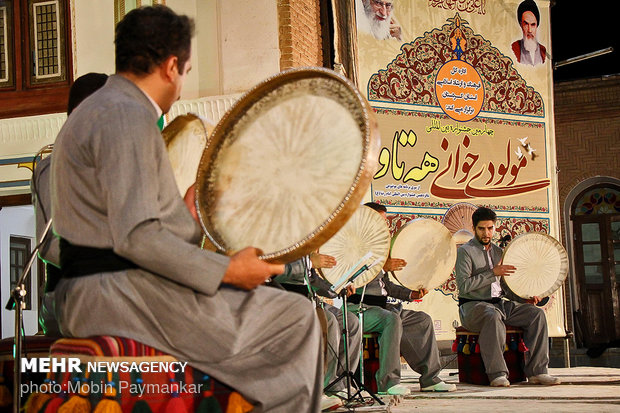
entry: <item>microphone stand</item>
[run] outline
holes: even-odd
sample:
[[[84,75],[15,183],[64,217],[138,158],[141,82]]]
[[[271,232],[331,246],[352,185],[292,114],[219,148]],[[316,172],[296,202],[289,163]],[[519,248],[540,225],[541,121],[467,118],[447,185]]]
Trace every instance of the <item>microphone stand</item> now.
[[[15,287],[11,292],[11,296],[6,305],[7,310],[15,309],[14,344],[14,362],[13,391],[13,412],[18,413],[21,407],[21,372],[20,368],[22,349],[22,331],[21,327],[23,318],[23,311],[25,308],[25,298],[27,294],[27,290],[25,286],[25,280],[37,256],[38,252],[45,241],[53,220],[49,219],[39,242],[31,253],[28,261]]]
[[[341,380],[346,379],[347,396],[346,403],[350,403],[359,397],[359,401],[363,402],[362,392],[365,391],[376,401],[381,405],[386,404],[380,399],[362,383],[350,369],[349,360],[349,335],[347,319],[348,312],[347,307],[347,294],[346,287],[352,283],[356,278],[376,264],[371,265],[364,265],[350,277],[342,287],[339,293],[342,299],[343,327],[342,332],[344,347],[345,367],[345,371],[330,383],[324,390],[326,392]],[[353,384],[357,389],[355,393],[351,394],[351,384]]]
[[[363,313],[365,312],[367,308],[363,302],[366,288],[367,284],[366,283],[363,287],[358,310],[358,317],[360,326],[363,330],[363,321],[364,317]],[[364,360],[363,353],[364,355],[364,350],[363,333],[360,338],[361,342],[360,351],[360,360],[359,364],[360,376],[360,381],[362,385],[365,385],[364,368]]]

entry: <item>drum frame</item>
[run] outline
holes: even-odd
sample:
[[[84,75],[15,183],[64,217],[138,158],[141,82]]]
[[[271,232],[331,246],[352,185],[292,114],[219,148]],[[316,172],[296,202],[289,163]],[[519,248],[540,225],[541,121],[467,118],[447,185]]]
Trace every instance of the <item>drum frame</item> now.
[[[293,261],[315,250],[335,234],[357,209],[362,200],[376,170],[381,142],[377,122],[371,107],[352,82],[332,70],[321,68],[298,68],[288,70],[275,75],[260,83],[241,97],[217,124],[203,152],[198,171],[196,182],[196,207],[201,225],[206,235],[205,248],[214,250],[230,255],[236,252],[227,247],[211,225],[208,203],[204,200],[209,193],[209,183],[210,169],[226,137],[241,118],[252,106],[270,92],[286,84],[303,79],[324,78],[337,80],[344,83],[352,93],[355,105],[359,108],[366,128],[362,131],[363,139],[362,158],[352,185],[335,210],[318,227],[292,245],[278,251],[264,253],[259,257],[265,261],[285,263]]]

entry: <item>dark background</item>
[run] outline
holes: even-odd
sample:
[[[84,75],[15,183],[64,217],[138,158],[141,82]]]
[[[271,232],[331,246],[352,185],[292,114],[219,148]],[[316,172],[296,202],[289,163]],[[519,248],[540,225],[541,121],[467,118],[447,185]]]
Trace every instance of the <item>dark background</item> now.
[[[620,37],[620,16],[618,12],[619,0],[591,0],[587,1],[563,0],[552,0],[550,11],[552,47],[549,53],[552,64],[611,46],[615,50],[611,53],[553,69],[553,76],[556,83],[579,79],[595,78],[620,73],[619,41]]]

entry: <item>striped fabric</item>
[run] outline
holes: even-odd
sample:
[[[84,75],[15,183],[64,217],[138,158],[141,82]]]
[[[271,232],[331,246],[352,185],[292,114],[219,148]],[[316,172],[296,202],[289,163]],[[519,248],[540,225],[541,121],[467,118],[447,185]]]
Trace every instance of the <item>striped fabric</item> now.
[[[166,355],[167,354],[131,339],[121,337],[105,336],[98,336],[89,338],[63,338],[56,341],[51,347],[50,354],[55,355],[81,355],[99,357],[149,357]]]
[[[59,384],[62,391],[53,395],[50,403],[57,399],[59,407],[75,397],[84,397],[89,400],[92,411],[103,401],[117,403],[123,413],[132,413],[132,411],[145,411],[138,404],[147,405],[151,412],[185,412],[243,413],[248,412],[254,407],[232,388],[187,365],[183,372],[150,372],[146,373],[117,371],[112,373],[49,373],[46,382]],[[50,356],[80,358],[82,372],[88,371],[86,364],[92,360],[113,362],[121,360],[141,363],[146,362],[159,361],[172,362],[177,360],[172,356],[133,340],[121,337],[99,336],[84,339],[80,338],[60,338],[51,345]],[[86,384],[91,392],[79,395],[68,390],[72,382]],[[140,393],[128,390],[127,383],[152,390]],[[101,383],[114,387],[112,392],[98,388]],[[45,410],[46,413],[56,413],[57,407]],[[175,391],[152,391],[174,387]],[[96,392],[91,391],[97,387]]]

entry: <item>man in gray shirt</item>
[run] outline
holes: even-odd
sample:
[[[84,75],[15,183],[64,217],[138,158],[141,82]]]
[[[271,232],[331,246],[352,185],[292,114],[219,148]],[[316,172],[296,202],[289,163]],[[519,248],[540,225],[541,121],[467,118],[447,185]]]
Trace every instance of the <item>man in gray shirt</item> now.
[[[543,310],[535,305],[540,301],[538,297],[523,302],[517,297],[511,296],[512,300],[505,297],[499,281],[501,276],[509,276],[516,271],[516,267],[501,264],[502,252],[501,248],[491,242],[495,231],[496,214],[488,208],[480,207],[471,215],[476,236],[457,250],[456,279],[459,292],[459,312],[462,325],[468,330],[480,333],[479,339],[480,351],[491,386],[496,387],[509,387],[508,370],[503,356],[506,332],[505,324],[522,328],[524,332],[524,341],[529,351],[526,355],[525,372],[529,383],[547,385],[559,384],[561,380],[547,374],[548,356],[548,333],[546,317]]]
[[[115,29],[116,72],[103,87],[82,102],[68,119],[57,137],[52,162],[52,214],[55,234],[60,237],[60,260],[62,277],[56,288],[56,313],[61,332],[72,337],[111,335],[130,338],[170,354],[234,388],[253,404],[256,412],[319,412],[323,380],[319,323],[310,302],[302,297],[262,285],[270,276],[284,272],[284,265],[267,263],[258,258],[258,250],[249,246],[229,257],[200,249],[201,231],[181,197],[157,122],[179,97],[191,65],[191,41],[194,23],[186,16],[179,16],[164,5],[132,9]]]

